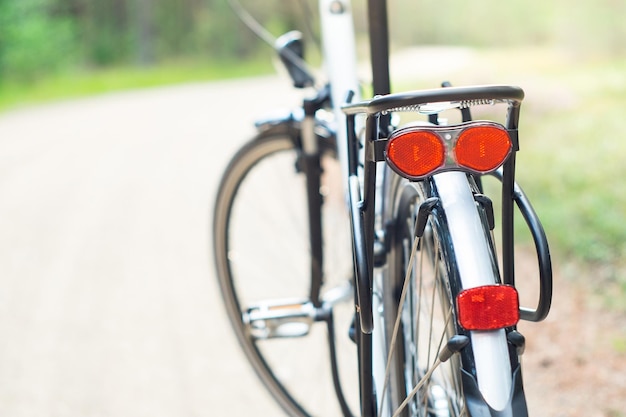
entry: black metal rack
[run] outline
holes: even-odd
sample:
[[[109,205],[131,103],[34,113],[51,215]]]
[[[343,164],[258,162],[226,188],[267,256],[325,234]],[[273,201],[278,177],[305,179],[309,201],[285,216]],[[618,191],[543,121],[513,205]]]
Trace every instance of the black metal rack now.
[[[518,151],[518,127],[520,108],[525,93],[519,87],[499,85],[486,86],[454,87],[389,94],[357,103],[347,103],[343,109],[348,118],[349,158],[349,197],[354,251],[356,260],[357,298],[362,333],[370,334],[373,324],[371,299],[374,250],[374,218],[376,162],[385,160],[383,151],[387,138],[386,125],[381,123],[381,118],[388,116],[391,112],[416,111],[423,105],[449,102],[459,109],[466,109],[473,105],[495,102],[508,104],[505,126],[513,142],[513,150]],[[502,221],[503,283],[515,286],[514,245],[514,213],[517,206],[525,221],[534,240],[538,258],[540,293],[537,308],[520,308],[521,319],[539,322],[546,317],[550,308],[552,295],[552,272],[549,248],[544,230],[529,200],[515,181],[515,152],[512,152],[500,170],[492,174],[502,183]],[[355,126],[355,119],[358,114],[366,115],[365,141],[363,145],[359,143]],[[363,181],[362,186],[357,171],[359,165],[358,156],[361,145],[364,146]]]

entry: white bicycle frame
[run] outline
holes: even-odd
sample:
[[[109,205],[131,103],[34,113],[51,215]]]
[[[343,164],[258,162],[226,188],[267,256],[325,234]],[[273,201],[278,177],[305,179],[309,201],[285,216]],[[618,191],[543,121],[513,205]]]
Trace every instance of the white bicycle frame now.
[[[348,172],[347,166],[348,162],[346,117],[340,108],[350,91],[357,95],[354,100],[358,101],[359,87],[358,83],[355,35],[350,0],[319,0],[322,38],[322,46],[325,68],[330,85],[334,112],[337,124],[337,138],[338,156],[344,173]],[[447,172],[434,176],[442,205],[447,217],[454,247],[464,249],[456,254],[464,289],[496,283],[498,279],[488,261],[491,255],[487,246],[477,247],[472,243],[468,245],[468,236],[475,236],[477,230],[482,230],[479,215],[464,173]],[[502,410],[509,401],[512,390],[512,381],[507,341],[504,330],[471,332],[471,340],[476,362],[478,386],[487,403],[495,410]],[[387,354],[384,350],[384,339],[382,322],[374,322],[373,339],[373,365],[375,385],[379,391],[383,389]],[[382,392],[377,392],[378,398],[383,398]]]
[[[350,91],[355,94],[354,99],[359,101],[359,94],[360,90],[358,81],[355,33],[351,8],[350,0],[319,0],[322,41],[322,47],[325,69],[331,88],[331,95],[337,128],[336,134],[337,138],[338,155],[343,173],[347,173],[348,157],[346,119],[341,107]]]

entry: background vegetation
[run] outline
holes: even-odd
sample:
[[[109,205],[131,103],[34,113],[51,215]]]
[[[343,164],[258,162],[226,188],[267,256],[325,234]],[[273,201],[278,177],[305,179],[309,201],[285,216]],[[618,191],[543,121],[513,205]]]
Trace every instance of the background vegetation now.
[[[454,82],[515,82],[529,91],[522,118],[522,148],[518,176],[536,206],[553,243],[558,264],[563,266],[567,275],[593,277],[607,298],[626,300],[626,146],[626,129],[621,120],[626,101],[626,2],[619,0],[598,0],[573,3],[567,0],[482,0],[476,3],[463,0],[389,0],[393,48],[398,49],[415,45],[454,45],[468,47],[478,55],[481,66],[455,75]],[[21,103],[126,88],[255,74],[271,71],[269,49],[243,27],[223,0],[0,0],[0,109]],[[293,28],[304,28],[306,22],[315,24],[317,6],[314,0],[241,0],[246,8],[275,35]],[[365,33],[364,0],[353,0],[359,32]],[[421,80],[411,88],[430,86],[441,80]]]
[[[191,78],[200,79],[269,71],[267,47],[239,22],[225,0],[0,0],[0,107],[21,100],[14,92],[14,87],[33,99],[42,99],[60,94],[85,93],[94,90],[174,82]],[[477,47],[517,47],[523,45],[554,45],[584,57],[619,54],[626,50],[626,26],[620,21],[626,13],[626,1],[603,0],[572,3],[566,0],[513,0],[505,3],[495,0],[472,2],[460,0],[388,0],[392,25],[392,40],[396,47],[419,44],[467,45]],[[314,0],[241,0],[246,9],[275,35],[292,28],[315,27],[317,5]],[[353,0],[358,31],[365,33],[365,0]],[[104,79],[101,83],[86,81],[85,76],[91,80],[101,75]],[[128,81],[123,74],[128,70],[132,73]],[[141,71],[143,80],[133,76]]]

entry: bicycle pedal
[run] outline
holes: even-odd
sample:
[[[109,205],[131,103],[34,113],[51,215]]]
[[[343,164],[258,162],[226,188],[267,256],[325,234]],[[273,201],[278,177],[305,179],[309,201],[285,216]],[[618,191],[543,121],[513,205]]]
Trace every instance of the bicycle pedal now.
[[[294,300],[283,300],[262,303],[248,308],[243,316],[243,320],[248,326],[251,335],[257,339],[284,338],[301,337],[307,335],[316,315],[316,310],[310,301]]]

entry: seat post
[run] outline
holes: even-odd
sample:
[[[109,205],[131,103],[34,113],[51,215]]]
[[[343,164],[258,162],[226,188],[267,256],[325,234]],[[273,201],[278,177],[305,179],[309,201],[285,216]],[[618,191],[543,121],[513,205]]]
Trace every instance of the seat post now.
[[[389,38],[387,8],[386,0],[368,0],[368,19],[371,65],[372,70],[373,90],[373,95],[385,95],[391,93],[389,67]],[[380,136],[388,136],[388,132],[390,115],[381,115],[379,122]]]

